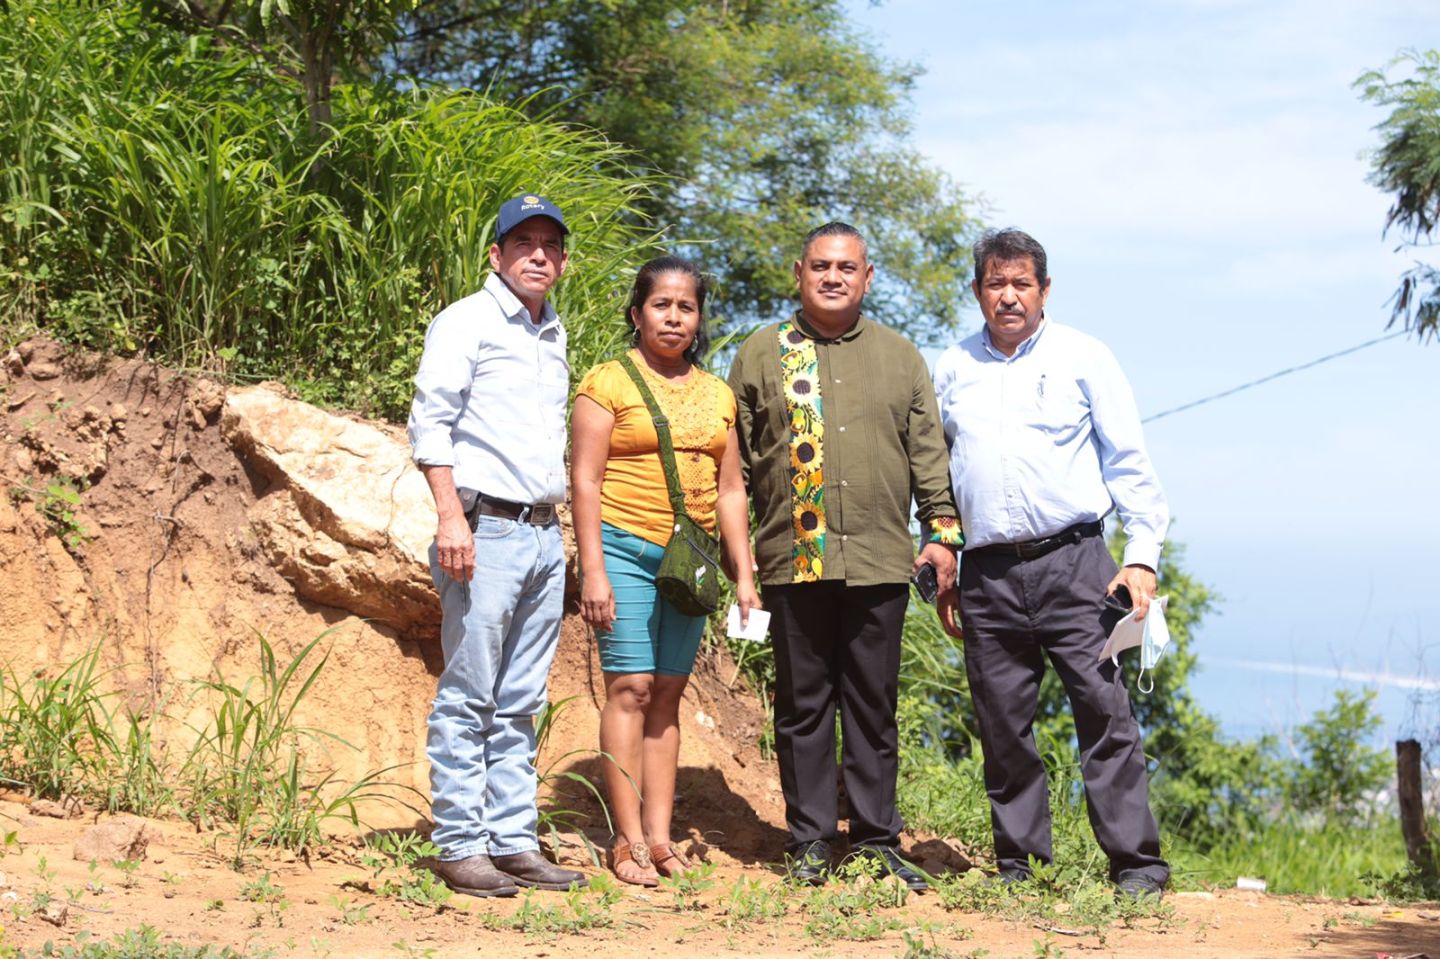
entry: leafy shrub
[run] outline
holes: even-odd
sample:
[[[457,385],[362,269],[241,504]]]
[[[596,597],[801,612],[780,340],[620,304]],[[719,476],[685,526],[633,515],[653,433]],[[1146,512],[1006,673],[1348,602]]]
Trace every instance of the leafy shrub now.
[[[428,318],[483,283],[498,203],[527,189],[545,193],[570,214],[571,263],[555,297],[567,325],[576,375],[625,342],[619,301],[631,268],[656,248],[637,211],[654,182],[626,172],[624,152],[594,133],[536,120],[467,90],[343,84],[334,88],[334,135],[323,141],[310,133],[302,91],[259,58],[206,37],[184,37],[142,17],[137,1],[98,6],[30,2],[0,9],[0,264],[0,317],[40,326],[76,343],[128,352],[141,348],[180,366],[290,382],[309,398],[395,418],[406,409]]]

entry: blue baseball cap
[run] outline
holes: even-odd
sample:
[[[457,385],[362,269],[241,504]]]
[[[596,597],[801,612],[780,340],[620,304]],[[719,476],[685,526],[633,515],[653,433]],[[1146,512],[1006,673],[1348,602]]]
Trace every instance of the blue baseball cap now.
[[[555,222],[563,235],[568,235],[569,231],[560,210],[543,197],[535,194],[524,194],[505,202],[500,208],[496,222],[496,243],[501,242],[505,235],[525,220],[535,216],[544,216]]]

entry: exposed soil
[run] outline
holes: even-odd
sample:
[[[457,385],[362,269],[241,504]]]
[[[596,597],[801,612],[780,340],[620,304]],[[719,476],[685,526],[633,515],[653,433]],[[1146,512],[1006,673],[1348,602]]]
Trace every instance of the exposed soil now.
[[[356,747],[328,757],[346,776],[398,764],[393,777],[425,792],[424,718],[441,660],[434,636],[404,634],[341,609],[305,601],[263,560],[250,527],[250,510],[273,491],[221,438],[217,423],[224,390],[135,360],[111,361],[69,354],[50,341],[34,340],[8,359],[0,376],[0,481],[16,495],[0,498],[0,661],[20,676],[66,664],[98,642],[108,681],[137,709],[163,704],[162,736],[175,754],[186,746],[185,721],[194,680],[253,676],[260,633],[286,658],[325,630],[330,662],[299,713],[301,721],[331,731]],[[353,839],[307,862],[262,851],[242,874],[229,868],[224,837],[177,822],[149,823],[153,841],[133,877],[109,864],[74,860],[73,844],[98,817],[63,820],[35,814],[21,795],[0,801],[0,832],[15,831],[23,847],[0,858],[0,944],[72,943],[79,932],[107,937],[147,922],[175,941],[271,950],[282,956],[458,954],[625,956],[682,950],[746,955],[900,955],[906,947],[899,929],[872,943],[827,939],[807,931],[800,911],[741,929],[726,921],[726,896],[741,877],[775,883],[783,819],[776,771],[755,747],[763,716],[722,649],[705,652],[684,704],[675,832],[716,869],[698,910],[676,911],[671,894],[627,888],[607,927],[550,939],[488,928],[484,915],[514,916],[524,900],[463,900],[439,913],[373,893]],[[932,894],[883,913],[955,955],[1032,956],[1048,942],[1067,954],[1186,955],[1440,956],[1440,912],[1223,891],[1171,895],[1175,916],[1095,935],[946,911]],[[573,615],[566,620],[550,681],[551,700],[568,701],[538,762],[542,770],[598,776],[594,751],[601,690],[599,666],[585,627]],[[560,777],[548,805],[580,814],[554,851],[561,861],[596,872],[591,850],[609,841],[604,817],[582,788]],[[38,511],[48,485],[61,477],[85,487],[72,522],[56,524]],[[276,906],[242,900],[240,890],[269,871],[285,898]],[[429,823],[396,806],[369,810],[370,825],[425,829]],[[29,910],[47,890],[56,899],[48,917]],[[565,897],[543,892],[533,903],[554,906]]]
[[[308,864],[286,857],[262,856],[243,873],[233,871],[208,838],[174,822],[148,823],[156,837],[133,877],[108,864],[95,866],[72,858],[73,843],[90,822],[33,816],[22,803],[0,802],[0,823],[21,833],[25,849],[0,861],[6,876],[3,942],[30,948],[73,943],[80,932],[107,938],[147,922],[173,942],[227,944],[239,950],[283,956],[342,956],[451,955],[623,957],[664,954],[763,956],[900,956],[907,933],[956,956],[1028,957],[1050,955],[1234,957],[1238,956],[1393,957],[1440,954],[1440,911],[1296,897],[1274,897],[1235,890],[1170,894],[1173,915],[1097,932],[945,910],[935,895],[912,897],[904,906],[875,913],[904,925],[871,942],[830,939],[806,926],[808,919],[797,907],[780,919],[737,927],[727,913],[727,894],[741,878],[777,884],[773,869],[712,847],[704,853],[717,866],[712,886],[698,897],[702,908],[679,912],[672,893],[626,887],[625,898],[608,911],[609,926],[570,934],[533,935],[488,927],[485,917],[512,917],[527,906],[524,898],[497,900],[453,899],[455,907],[438,913],[368,892],[369,871],[360,864],[355,845],[342,845]],[[41,889],[55,894],[49,917],[12,918],[11,905],[27,910]],[[267,875],[281,898],[270,904],[245,900],[241,890]],[[583,848],[569,844],[560,850],[560,861],[593,871]],[[564,905],[564,894],[536,892],[529,907]]]

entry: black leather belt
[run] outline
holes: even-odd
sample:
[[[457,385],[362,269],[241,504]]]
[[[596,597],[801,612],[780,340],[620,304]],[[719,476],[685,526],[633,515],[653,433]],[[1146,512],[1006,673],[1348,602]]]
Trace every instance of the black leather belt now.
[[[1028,560],[1045,555],[1063,546],[1078,543],[1088,537],[1100,535],[1103,531],[1103,522],[1098,520],[1092,522],[1076,524],[1055,535],[1026,542],[994,544],[975,548],[972,552],[983,555],[1000,555]]]
[[[466,517],[473,532],[478,524],[478,517],[482,515],[497,517],[537,526],[546,526],[555,518],[555,506],[551,504],[522,504],[486,496],[481,494]]]

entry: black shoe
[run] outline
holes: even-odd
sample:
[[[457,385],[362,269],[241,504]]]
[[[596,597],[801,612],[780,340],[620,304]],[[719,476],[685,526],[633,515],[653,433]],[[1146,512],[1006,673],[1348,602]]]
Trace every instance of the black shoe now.
[[[855,850],[853,858],[877,866],[882,873],[898,877],[910,891],[919,893],[929,890],[927,879],[913,866],[900,857],[896,849],[888,846],[870,845],[860,845]]]
[[[547,890],[565,891],[586,882],[586,876],[580,872],[563,868],[550,862],[537,849],[511,855],[493,857],[494,866],[509,877],[516,885]]]
[[[986,877],[983,882],[986,886],[1008,887],[1028,882],[1033,878],[1029,870],[1016,867],[1008,867],[1000,870],[996,874]]]
[[[497,870],[487,855],[477,855],[454,861],[433,860],[430,866],[432,872],[452,890],[462,894],[480,897],[505,897],[517,895],[518,891],[516,884],[509,876]]]
[[[1158,904],[1163,898],[1164,883],[1147,875],[1141,874],[1131,874],[1119,878],[1116,884],[1117,897],[1123,897],[1138,901],[1144,901]]]
[[[800,845],[792,852],[786,853],[786,866],[787,878],[792,882],[814,886],[824,885],[830,876],[831,849],[825,840],[814,840]]]

